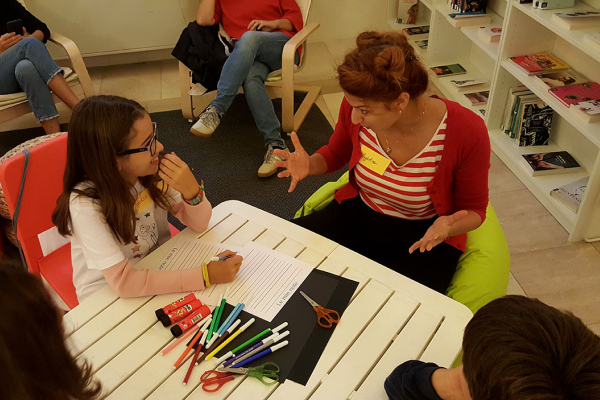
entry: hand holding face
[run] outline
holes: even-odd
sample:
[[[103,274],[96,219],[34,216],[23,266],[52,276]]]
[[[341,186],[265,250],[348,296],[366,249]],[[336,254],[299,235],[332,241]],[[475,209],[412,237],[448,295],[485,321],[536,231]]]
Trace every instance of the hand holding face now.
[[[169,185],[181,193],[186,200],[191,200],[197,195],[200,187],[188,165],[172,152],[170,154],[166,154],[162,160],[161,160],[158,173],[160,178],[164,180]]]

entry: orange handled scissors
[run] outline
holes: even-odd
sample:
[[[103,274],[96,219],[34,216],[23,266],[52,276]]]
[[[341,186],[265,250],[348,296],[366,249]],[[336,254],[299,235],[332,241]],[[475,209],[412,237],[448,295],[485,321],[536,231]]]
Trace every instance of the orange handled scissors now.
[[[328,328],[332,328],[333,324],[337,324],[340,320],[340,316],[338,312],[334,310],[328,309],[320,305],[308,296],[302,291],[299,293],[310,303],[318,318],[318,323],[321,327]]]

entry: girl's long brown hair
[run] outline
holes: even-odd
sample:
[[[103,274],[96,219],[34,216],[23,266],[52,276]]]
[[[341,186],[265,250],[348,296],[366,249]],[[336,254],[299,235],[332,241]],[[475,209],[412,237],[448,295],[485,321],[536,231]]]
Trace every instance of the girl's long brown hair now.
[[[57,205],[52,216],[53,223],[57,226],[59,233],[65,236],[72,235],[71,215],[69,209],[70,197],[72,193],[90,198],[99,204],[108,225],[117,239],[123,244],[136,243],[135,236],[136,217],[134,207],[136,196],[131,184],[124,179],[119,172],[117,164],[117,154],[128,148],[134,123],[146,114],[146,110],[137,102],[117,96],[100,95],[84,99],[74,109],[69,126],[67,150],[67,162],[63,182],[63,191],[57,201]],[[157,205],[170,211],[170,206],[164,192],[156,186],[160,179],[156,176],[140,177],[140,182],[148,189],[151,197]],[[77,185],[84,182],[91,182],[91,187],[83,190],[75,189]]]
[[[67,399],[90,400],[99,398],[101,394],[101,386],[97,381],[93,381],[91,367],[85,362],[78,363],[69,352],[65,344],[65,337],[59,310],[54,305],[50,296],[43,286],[41,280],[23,270],[22,266],[9,265],[3,260],[0,269],[0,307],[2,314],[0,321],[0,373],[4,380],[0,386],[0,398],[7,400],[62,400]]]

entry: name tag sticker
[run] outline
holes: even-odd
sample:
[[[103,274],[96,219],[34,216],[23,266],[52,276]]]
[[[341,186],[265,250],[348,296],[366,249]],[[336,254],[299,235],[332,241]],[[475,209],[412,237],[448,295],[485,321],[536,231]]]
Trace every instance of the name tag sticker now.
[[[375,172],[380,175],[384,175],[383,174],[391,162],[392,161],[383,156],[366,146],[362,145],[361,150],[362,155],[360,159],[359,158],[359,163],[365,167]]]
[[[153,203],[153,201],[147,188],[144,191],[139,194],[136,201],[134,206],[136,213],[138,213],[146,208]]]

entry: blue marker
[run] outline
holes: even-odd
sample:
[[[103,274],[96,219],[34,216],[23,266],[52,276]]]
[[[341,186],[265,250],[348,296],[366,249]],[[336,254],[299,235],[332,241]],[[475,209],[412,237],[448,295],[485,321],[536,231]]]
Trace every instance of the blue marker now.
[[[225,257],[211,257],[210,261],[223,261],[228,259],[229,258],[231,257],[227,256]]]
[[[243,366],[255,360],[274,352],[288,344],[288,341],[286,340],[259,353],[240,362],[236,364],[234,364],[229,368],[238,368]]]

